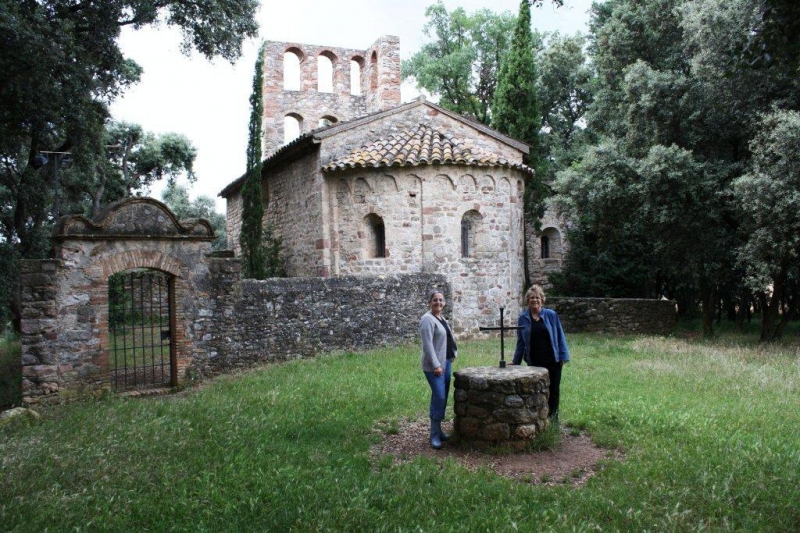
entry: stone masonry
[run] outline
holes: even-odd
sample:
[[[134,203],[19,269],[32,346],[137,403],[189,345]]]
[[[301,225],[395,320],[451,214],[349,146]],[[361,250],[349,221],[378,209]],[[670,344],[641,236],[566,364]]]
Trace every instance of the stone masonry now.
[[[668,300],[592,298],[548,297],[546,305],[558,313],[565,331],[570,332],[601,332],[615,334],[644,334],[667,335],[673,332],[677,324],[676,302]]]
[[[524,449],[529,442],[548,427],[548,411],[549,377],[546,368],[512,366],[507,368],[487,367],[475,367],[465,368],[454,373],[454,409],[455,413],[454,434],[457,441],[479,449],[496,446],[506,446],[516,450]]]
[[[319,127],[321,119],[325,119],[333,123],[350,120],[363,115],[399,105],[401,80],[400,69],[399,38],[392,36],[383,36],[365,50],[359,50],[286,42],[264,41],[263,130],[264,134],[263,153],[267,156],[284,144],[284,119],[288,114],[298,119],[301,125],[300,134],[306,133]],[[298,57],[300,64],[300,79],[299,90],[285,90],[284,69],[284,53],[291,53]],[[318,91],[318,62],[320,57],[326,57],[331,61],[333,69],[332,93]],[[360,89],[355,91],[351,85],[351,60],[360,66]]]

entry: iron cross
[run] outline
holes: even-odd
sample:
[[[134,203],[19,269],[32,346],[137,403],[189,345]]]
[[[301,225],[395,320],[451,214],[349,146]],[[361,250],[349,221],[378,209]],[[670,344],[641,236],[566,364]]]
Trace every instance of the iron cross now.
[[[518,326],[504,326],[504,307],[500,307],[500,327],[479,327],[479,331],[493,331],[500,330],[501,350],[501,358],[499,364],[499,368],[506,368],[506,363],[504,357],[504,334],[506,331],[510,331],[522,329],[522,327]]]

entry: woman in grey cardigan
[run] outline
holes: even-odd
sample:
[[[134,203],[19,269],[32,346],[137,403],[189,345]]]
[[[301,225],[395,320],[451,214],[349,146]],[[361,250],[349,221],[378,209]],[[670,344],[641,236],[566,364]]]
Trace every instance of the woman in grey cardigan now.
[[[441,449],[443,441],[448,441],[448,436],[444,434],[441,428],[441,423],[444,418],[451,377],[451,365],[457,354],[457,346],[451,330],[442,313],[445,303],[443,292],[434,290],[428,293],[428,302],[429,310],[421,319],[419,327],[422,347],[421,354],[421,361],[422,369],[431,389],[430,411],[431,427],[430,438],[431,446],[435,449]]]

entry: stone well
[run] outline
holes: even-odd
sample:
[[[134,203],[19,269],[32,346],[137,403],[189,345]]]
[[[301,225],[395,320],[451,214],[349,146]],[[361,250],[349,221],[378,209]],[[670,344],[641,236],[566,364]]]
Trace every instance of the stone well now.
[[[496,446],[506,446],[516,449],[522,449],[538,434],[548,427],[549,376],[546,369],[538,367],[509,366],[505,368],[489,367],[471,367],[454,372],[454,388],[455,412],[454,435],[457,441],[481,448]]]

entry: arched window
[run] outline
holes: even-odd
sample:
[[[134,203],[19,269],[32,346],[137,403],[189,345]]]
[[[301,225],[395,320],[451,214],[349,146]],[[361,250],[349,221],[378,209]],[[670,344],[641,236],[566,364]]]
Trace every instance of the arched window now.
[[[461,222],[461,255],[464,259],[470,257],[470,224],[469,219],[463,218]]]
[[[301,71],[300,67],[302,60],[302,52],[295,48],[287,50],[284,54],[284,61],[283,65],[284,69],[284,90],[301,90]]]
[[[377,52],[373,51],[370,60],[370,91],[373,92],[377,91],[378,85],[378,63]]]
[[[562,253],[561,236],[557,228],[549,227],[543,230],[540,240],[540,247],[541,245],[540,256],[543,259],[562,259]]]
[[[362,57],[355,57],[350,62],[350,94],[358,96],[362,94],[362,80],[361,80],[364,61]]]
[[[318,126],[319,127],[324,127],[329,126],[338,122],[337,118],[329,115],[325,115],[319,119]]]
[[[365,237],[366,235],[365,249],[367,258],[382,258],[386,257],[385,242],[385,229],[383,219],[379,216],[375,214],[369,214],[364,219],[366,228]]]
[[[293,113],[289,113],[284,118],[284,144],[287,144],[300,136],[302,129],[302,116]]]
[[[479,212],[475,210],[471,210],[464,213],[461,222],[461,258],[475,258],[478,251],[478,236],[482,218]]]
[[[333,69],[335,56],[328,53],[322,53],[317,58],[317,88],[318,92],[327,93],[333,93]]]

